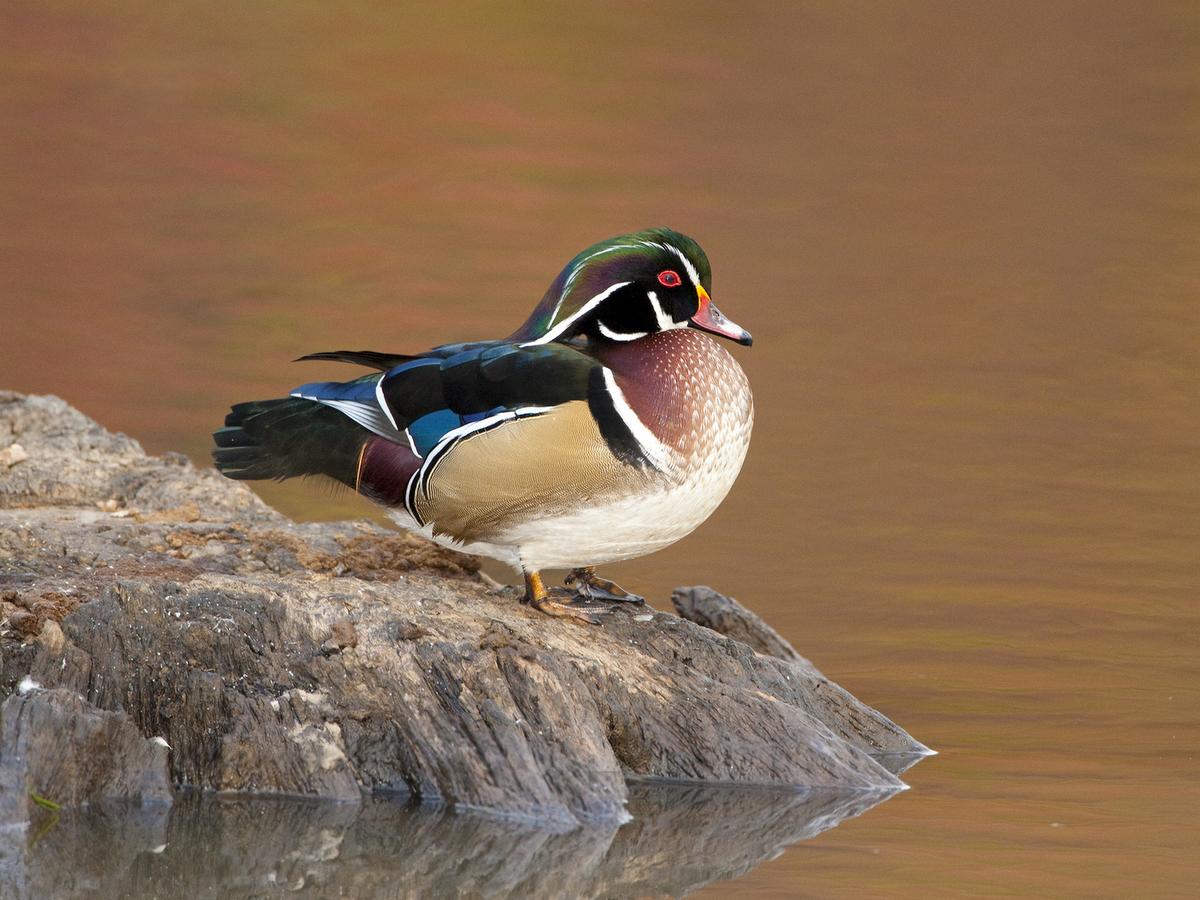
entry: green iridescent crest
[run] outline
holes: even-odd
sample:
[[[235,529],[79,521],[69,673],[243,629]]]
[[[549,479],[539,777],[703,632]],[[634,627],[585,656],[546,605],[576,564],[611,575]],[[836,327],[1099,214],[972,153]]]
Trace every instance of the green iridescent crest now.
[[[553,340],[567,339],[574,334],[582,317],[604,299],[606,291],[641,277],[652,276],[663,268],[678,268],[683,279],[696,281],[707,290],[711,290],[711,272],[706,254],[693,239],[667,228],[654,228],[611,238],[593,245],[572,259],[549,287],[541,301],[521,328],[511,336],[512,340],[527,341],[543,339],[550,335]]]

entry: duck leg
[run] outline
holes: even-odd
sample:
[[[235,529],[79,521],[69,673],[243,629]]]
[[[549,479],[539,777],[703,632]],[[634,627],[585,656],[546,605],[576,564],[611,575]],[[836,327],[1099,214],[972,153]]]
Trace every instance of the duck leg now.
[[[539,572],[524,572],[526,590],[522,602],[547,615],[566,618],[581,624],[600,625],[600,619],[584,610],[572,607],[552,598],[552,593],[545,588]],[[574,598],[575,594],[563,588],[554,588],[553,595]]]
[[[643,605],[646,601],[644,597],[628,592],[612,581],[596,576],[595,567],[582,567],[571,570],[565,578],[563,583],[569,587],[575,586],[576,595],[585,600]]]

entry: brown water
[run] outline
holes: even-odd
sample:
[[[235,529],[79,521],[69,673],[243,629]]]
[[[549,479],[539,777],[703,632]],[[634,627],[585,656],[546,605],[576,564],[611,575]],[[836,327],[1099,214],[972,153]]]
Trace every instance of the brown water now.
[[[609,234],[662,223],[696,235],[712,258],[717,303],[757,336],[753,350],[736,350],[754,385],[759,422],[746,470],[727,503],[697,534],[668,551],[611,570],[624,583],[661,600],[676,583],[710,582],[759,610],[829,674],[943,754],[906,773],[913,790],[704,893],[708,896],[1195,896],[1200,877],[1200,10],[1194,3],[525,4],[378,11],[313,3],[223,5],[56,2],[0,9],[0,209],[0,387],[59,394],[153,450],[184,449],[200,461],[226,405],[350,370],[286,362],[308,350],[367,347],[399,351],[511,331],[574,251]],[[295,516],[362,515],[360,501],[300,484],[263,492]]]

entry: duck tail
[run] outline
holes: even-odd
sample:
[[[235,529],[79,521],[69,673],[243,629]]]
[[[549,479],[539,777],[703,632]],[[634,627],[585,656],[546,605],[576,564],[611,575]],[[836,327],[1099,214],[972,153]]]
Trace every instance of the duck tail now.
[[[298,476],[326,475],[352,488],[356,486],[360,454],[371,433],[337,410],[308,399],[290,397],[235,404],[226,416],[225,425],[212,434],[216,446],[212,451],[216,468],[227,477],[238,480],[286,479]]]

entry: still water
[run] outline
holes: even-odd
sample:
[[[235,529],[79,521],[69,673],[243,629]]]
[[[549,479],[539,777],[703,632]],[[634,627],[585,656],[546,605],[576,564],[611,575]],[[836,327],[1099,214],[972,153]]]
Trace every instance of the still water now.
[[[913,789],[830,829],[768,828],[792,806],[730,804],[702,809],[695,821],[735,823],[738,842],[706,844],[715,861],[705,877],[637,881],[690,838],[627,844],[609,894],[698,891],[698,896],[1195,896],[1200,876],[1200,9],[1193,3],[585,3],[397,8],[361,5],[63,2],[0,9],[0,348],[0,387],[58,394],[155,451],[182,449],[200,461],[227,405],[349,370],[287,361],[311,350],[366,347],[400,351],[511,332],[573,252],[608,234],[664,223],[697,236],[713,261],[715,301],[757,337],[753,349],[735,351],[754,385],[758,426],[744,474],[723,508],[688,541],[610,573],[661,604],[677,583],[711,583],[758,610],[827,673],[942,753],[905,774]],[[263,493],[289,515],[324,518],[368,514],[355,498],[288,484]],[[418,841],[442,819],[416,828],[421,878],[439,879],[460,865],[475,880],[461,839]],[[375,825],[337,827],[396,878],[411,859]],[[196,870],[222,827],[180,821],[166,856]],[[39,838],[82,867],[88,824],[79,818]],[[254,805],[194,814],[261,819],[263,835],[287,835],[291,813]],[[548,864],[609,873],[570,861],[579,844],[504,877],[545,879]]]

